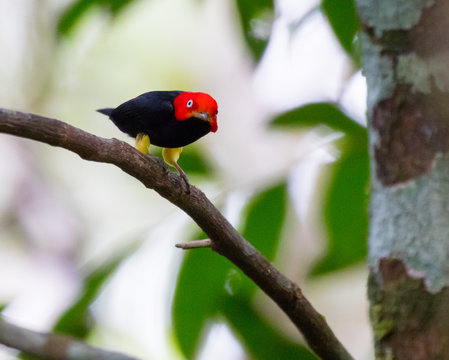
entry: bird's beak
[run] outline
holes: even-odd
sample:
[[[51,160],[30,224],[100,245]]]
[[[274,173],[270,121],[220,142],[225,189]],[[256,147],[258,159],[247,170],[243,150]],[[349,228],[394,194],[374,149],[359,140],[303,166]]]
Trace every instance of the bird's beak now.
[[[216,115],[212,116],[209,113],[205,112],[199,112],[193,111],[192,114],[195,117],[201,120],[209,122],[211,125],[211,130],[212,132],[216,132],[218,127],[217,126],[217,122]]]
[[[201,120],[206,121],[210,121],[210,117],[208,113],[206,112],[199,112],[193,111],[192,113],[194,117],[195,117]]]

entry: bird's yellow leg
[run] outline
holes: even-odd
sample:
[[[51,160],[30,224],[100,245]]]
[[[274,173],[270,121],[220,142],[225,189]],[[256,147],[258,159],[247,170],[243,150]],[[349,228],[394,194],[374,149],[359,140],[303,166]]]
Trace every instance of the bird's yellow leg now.
[[[163,157],[165,162],[171,166],[176,167],[177,163],[178,160],[183,149],[184,148],[180,147],[178,148],[164,148],[162,152]]]
[[[187,178],[186,174],[178,164],[177,162],[183,149],[184,148],[180,147],[178,148],[164,148],[162,152],[163,157],[165,162],[171,166],[175,167],[178,172],[185,183],[187,188],[187,192],[190,192],[190,185]]]
[[[150,139],[148,135],[141,133],[139,133],[136,137],[135,148],[144,154],[148,154],[150,145]]]

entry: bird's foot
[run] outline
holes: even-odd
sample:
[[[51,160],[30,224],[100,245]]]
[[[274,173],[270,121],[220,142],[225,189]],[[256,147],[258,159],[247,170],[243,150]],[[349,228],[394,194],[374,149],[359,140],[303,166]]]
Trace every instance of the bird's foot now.
[[[175,167],[179,173],[180,176],[184,182],[186,186],[186,193],[189,194],[190,194],[190,184],[188,180],[187,176],[180,166],[176,163],[175,162]]]
[[[186,193],[189,194],[190,192],[190,186],[189,182],[185,173],[182,169],[178,164],[177,162],[181,153],[183,149],[182,147],[177,147],[179,148],[164,148],[162,152],[163,157],[165,162],[171,166],[175,167],[178,172],[183,180],[186,186]]]

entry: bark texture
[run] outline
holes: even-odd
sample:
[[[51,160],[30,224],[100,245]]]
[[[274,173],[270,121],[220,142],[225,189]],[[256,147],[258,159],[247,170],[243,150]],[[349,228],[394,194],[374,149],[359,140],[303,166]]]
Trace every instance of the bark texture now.
[[[363,30],[361,35],[364,70],[368,85],[368,106],[370,141],[372,194],[369,244],[370,278],[369,283],[370,311],[375,337],[376,359],[449,359],[449,153],[449,6],[449,2],[444,0],[356,0]]]

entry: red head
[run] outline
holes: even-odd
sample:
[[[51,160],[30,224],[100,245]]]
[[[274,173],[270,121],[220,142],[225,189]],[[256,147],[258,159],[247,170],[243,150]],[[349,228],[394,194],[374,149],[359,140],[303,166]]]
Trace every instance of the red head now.
[[[183,92],[174,99],[175,118],[180,121],[193,117],[210,122],[212,132],[216,132],[218,127],[217,124],[217,103],[210,95],[199,92]]]

